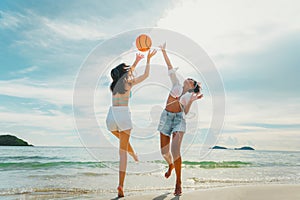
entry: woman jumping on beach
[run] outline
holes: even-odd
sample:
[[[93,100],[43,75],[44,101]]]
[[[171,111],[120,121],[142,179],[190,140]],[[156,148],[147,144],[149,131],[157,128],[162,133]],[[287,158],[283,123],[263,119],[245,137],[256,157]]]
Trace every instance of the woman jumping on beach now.
[[[110,86],[112,93],[112,105],[109,110],[106,120],[107,127],[119,140],[119,155],[120,159],[119,168],[119,184],[117,189],[118,191],[118,197],[124,197],[123,186],[126,172],[127,162],[127,152],[132,156],[135,161],[138,161],[137,155],[135,153],[129,141],[131,129],[132,129],[131,114],[128,105],[129,100],[131,96],[131,87],[145,80],[149,76],[150,64],[150,60],[156,53],[156,49],[148,52],[147,58],[147,62],[145,70],[143,74],[137,77],[135,77],[132,75],[135,68],[139,61],[144,58],[142,54],[136,54],[136,58],[134,63],[131,67],[123,63],[111,70],[111,76],[113,80]]]
[[[186,130],[186,123],[184,117],[184,115],[188,113],[192,104],[196,100],[200,99],[204,96],[200,92],[201,84],[194,80],[190,78],[186,79],[181,85],[176,75],[176,72],[171,63],[165,50],[166,44],[165,42],[164,44],[160,46],[162,52],[166,63],[168,67],[168,73],[170,77],[172,84],[172,88],[168,97],[165,109],[163,111],[160,118],[160,122],[158,127],[158,131],[160,131],[160,137],[161,153],[164,158],[169,166],[168,170],[165,174],[165,178],[169,178],[173,169],[175,168],[176,176],[176,184],[175,188],[174,195],[178,196],[182,194],[181,181],[181,165],[182,163],[180,150],[183,137]],[[170,143],[171,137],[172,135],[171,152],[170,154]]]

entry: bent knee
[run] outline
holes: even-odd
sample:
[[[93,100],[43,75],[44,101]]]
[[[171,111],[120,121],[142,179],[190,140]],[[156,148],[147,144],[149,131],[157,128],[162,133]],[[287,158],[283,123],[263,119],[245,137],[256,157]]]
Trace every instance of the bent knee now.
[[[161,155],[164,157],[169,157],[170,156],[170,152],[165,150],[163,151],[161,151]]]
[[[175,149],[171,151],[173,157],[180,157],[181,155],[180,149]]]

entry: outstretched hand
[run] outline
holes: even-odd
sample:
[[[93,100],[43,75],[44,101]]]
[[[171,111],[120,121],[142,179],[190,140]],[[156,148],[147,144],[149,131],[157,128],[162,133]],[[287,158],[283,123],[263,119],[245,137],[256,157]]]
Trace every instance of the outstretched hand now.
[[[149,50],[147,57],[148,62],[157,52],[157,51],[155,48],[154,50],[150,51],[152,50]]]
[[[144,58],[144,55],[140,53],[136,53],[136,62],[138,62]]]
[[[203,98],[203,93],[202,95],[199,91],[198,93],[193,92],[190,98],[191,103],[192,102],[199,99]]]
[[[163,44],[158,47],[163,51],[165,51],[166,46],[166,42],[163,43]]]
[[[129,71],[130,73],[131,76],[134,70],[135,70],[136,66],[140,60],[144,58],[144,55],[139,53],[136,53],[136,57],[135,61],[131,67]]]

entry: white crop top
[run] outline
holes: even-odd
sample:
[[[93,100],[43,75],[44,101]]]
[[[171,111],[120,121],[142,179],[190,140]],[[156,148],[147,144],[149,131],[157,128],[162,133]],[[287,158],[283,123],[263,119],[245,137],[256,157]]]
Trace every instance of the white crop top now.
[[[177,72],[178,68],[173,68],[169,70],[168,69],[168,74],[170,77],[172,84],[172,88],[170,92],[170,95],[175,98],[180,98],[179,101],[183,106],[186,106],[192,94],[188,92],[183,95],[182,94],[183,90],[183,86],[180,84],[178,79],[176,75],[176,70]]]

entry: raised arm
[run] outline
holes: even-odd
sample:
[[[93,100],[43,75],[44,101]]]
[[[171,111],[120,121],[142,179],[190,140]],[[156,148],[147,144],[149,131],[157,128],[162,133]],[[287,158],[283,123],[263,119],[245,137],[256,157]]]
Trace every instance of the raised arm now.
[[[155,50],[149,50],[147,57],[147,60],[146,67],[144,72],[145,73],[137,77],[132,80],[132,84],[135,85],[143,81],[149,76],[150,66],[150,59],[155,55],[157,51]]]
[[[133,64],[131,65],[130,70],[130,75],[132,75],[134,70],[135,70],[136,67],[140,60],[141,60],[145,57],[143,56],[145,55],[138,53],[136,54],[136,58]]]
[[[164,43],[164,44],[160,46],[161,50],[163,54],[163,56],[168,67],[168,71],[169,70],[173,69],[173,67],[169,58],[165,49],[166,47],[166,43]]]
[[[168,69],[168,73],[172,82],[173,86],[174,85],[179,83],[179,81],[176,75],[175,70],[172,65],[170,60],[165,49],[166,47],[166,43],[164,43],[164,44],[160,46],[161,50],[163,54],[163,56],[167,65]]]

